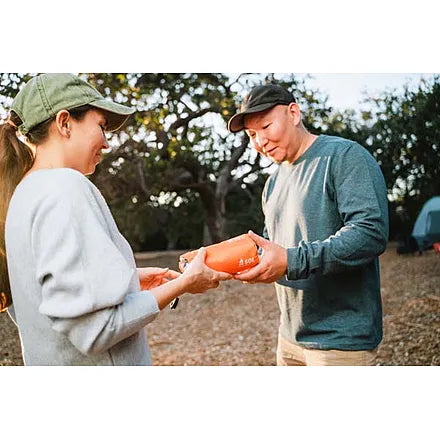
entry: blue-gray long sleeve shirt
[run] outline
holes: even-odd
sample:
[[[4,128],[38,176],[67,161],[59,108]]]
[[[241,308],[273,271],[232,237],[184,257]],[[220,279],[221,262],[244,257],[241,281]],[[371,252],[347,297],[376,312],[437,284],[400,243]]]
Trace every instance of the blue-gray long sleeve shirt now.
[[[385,249],[388,237],[388,217],[386,184],[378,164],[368,151],[357,143],[338,137],[321,135],[298,160],[291,164],[282,164],[268,180],[263,193],[263,209],[265,216],[265,234],[272,241],[286,248],[288,253],[288,267],[286,276],[276,282],[276,290],[281,313],[280,333],[285,338],[304,347],[320,349],[363,350],[376,348],[382,338],[382,314],[378,257]]]

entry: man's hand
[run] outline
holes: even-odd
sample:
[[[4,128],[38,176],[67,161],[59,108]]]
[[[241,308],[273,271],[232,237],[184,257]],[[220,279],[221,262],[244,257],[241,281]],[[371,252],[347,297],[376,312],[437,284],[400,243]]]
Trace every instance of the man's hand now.
[[[168,268],[150,267],[144,268],[137,268],[140,283],[141,287],[141,290],[148,290],[166,283],[171,280],[179,277],[181,275],[177,272]]]
[[[235,279],[245,282],[252,283],[271,283],[276,281],[286,274],[287,268],[287,250],[280,246],[267,240],[251,231],[247,232],[250,237],[263,251],[259,264],[248,270],[234,276]]]

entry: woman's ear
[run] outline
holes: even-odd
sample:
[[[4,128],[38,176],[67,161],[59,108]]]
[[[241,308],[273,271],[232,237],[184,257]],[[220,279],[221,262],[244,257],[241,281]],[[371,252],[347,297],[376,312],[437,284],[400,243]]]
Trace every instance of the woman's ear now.
[[[66,110],[61,110],[57,113],[55,122],[56,124],[56,128],[59,134],[64,137],[70,137],[70,133],[71,127],[70,122],[71,120],[69,112]]]

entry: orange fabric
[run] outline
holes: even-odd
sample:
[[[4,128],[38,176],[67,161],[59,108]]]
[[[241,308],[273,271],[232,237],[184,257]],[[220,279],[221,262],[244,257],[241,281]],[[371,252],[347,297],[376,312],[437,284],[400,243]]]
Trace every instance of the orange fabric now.
[[[246,234],[244,234],[225,241],[212,245],[206,247],[206,255],[205,264],[214,270],[235,274],[248,269],[258,264],[259,260],[256,246],[253,240]],[[182,254],[179,259],[179,269],[183,272],[187,264],[191,262],[197,254],[197,250]]]

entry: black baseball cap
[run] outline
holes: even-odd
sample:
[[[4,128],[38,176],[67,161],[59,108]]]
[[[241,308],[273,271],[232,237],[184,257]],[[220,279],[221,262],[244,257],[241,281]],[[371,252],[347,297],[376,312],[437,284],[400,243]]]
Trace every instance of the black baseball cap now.
[[[277,105],[288,105],[293,102],[296,102],[294,96],[284,88],[280,86],[272,84],[262,85],[253,88],[251,91],[244,99],[239,113],[235,114],[228,122],[228,130],[233,133],[239,132],[244,129],[244,119],[245,115],[259,112],[267,110]]]

